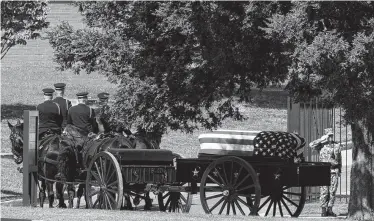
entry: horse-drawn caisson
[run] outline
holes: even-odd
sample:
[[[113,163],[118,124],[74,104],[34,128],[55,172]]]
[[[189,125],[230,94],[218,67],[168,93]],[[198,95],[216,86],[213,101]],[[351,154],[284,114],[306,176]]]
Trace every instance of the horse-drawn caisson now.
[[[159,208],[164,211],[177,212],[188,212],[191,206],[193,194],[199,193],[202,206],[206,213],[217,214],[250,215],[299,216],[306,200],[306,186],[325,186],[330,184],[330,163],[304,162],[302,155],[302,150],[305,144],[304,139],[293,133],[282,132],[218,130],[199,135],[200,149],[197,158],[183,158],[179,155],[168,150],[158,149],[137,149],[121,146],[124,142],[108,145],[100,145],[93,150],[89,148],[82,161],[85,168],[85,190],[86,203],[89,208],[114,209],[120,209],[127,200],[131,197],[134,204],[138,203],[139,199],[144,199],[147,204],[151,203],[147,197],[140,194],[146,193],[154,193],[158,199]]]

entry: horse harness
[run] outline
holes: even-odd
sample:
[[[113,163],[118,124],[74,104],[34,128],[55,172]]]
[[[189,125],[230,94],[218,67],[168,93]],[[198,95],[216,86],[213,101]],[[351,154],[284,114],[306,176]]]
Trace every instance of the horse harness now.
[[[53,160],[47,157],[48,155],[48,151],[50,147],[52,139],[51,138],[57,134],[51,133],[44,135],[43,138],[47,139],[40,147],[38,151],[40,152],[45,151],[46,153],[44,157],[39,157],[39,161],[40,160],[45,163],[48,163],[53,165],[57,165],[58,163],[58,161],[57,160]],[[56,153],[55,151],[52,153]],[[46,166],[44,163],[44,167]]]

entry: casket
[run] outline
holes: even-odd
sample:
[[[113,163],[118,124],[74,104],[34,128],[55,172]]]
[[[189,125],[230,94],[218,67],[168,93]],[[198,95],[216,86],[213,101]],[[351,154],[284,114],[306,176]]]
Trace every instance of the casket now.
[[[254,151],[254,140],[258,133],[262,132],[260,131],[224,130],[216,130],[209,133],[204,133],[199,136],[200,149],[198,155],[200,157],[205,157],[209,155],[236,156],[252,156]]]

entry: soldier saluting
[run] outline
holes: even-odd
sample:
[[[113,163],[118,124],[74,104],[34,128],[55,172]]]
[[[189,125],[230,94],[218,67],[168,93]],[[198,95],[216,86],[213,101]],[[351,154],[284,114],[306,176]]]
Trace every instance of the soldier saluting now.
[[[44,94],[44,102],[38,105],[36,109],[39,111],[39,140],[41,140],[47,136],[51,134],[61,134],[61,128],[63,119],[60,106],[56,103],[52,101],[53,97],[54,89],[50,88],[46,88],[42,90]]]
[[[85,135],[88,135],[90,132],[97,133],[97,127],[95,119],[95,111],[90,107],[86,104],[87,100],[88,92],[81,92],[76,94],[76,95],[78,99],[78,104],[74,106],[73,106],[68,110],[67,123],[75,126],[84,131]]]
[[[68,101],[70,100],[64,98],[64,94],[66,85],[65,83],[57,83],[55,84],[54,85],[56,94],[56,98],[53,101],[59,105],[61,109],[62,117],[63,115],[62,129],[64,129],[66,127],[67,123],[67,117],[69,108],[72,107],[71,101]]]
[[[333,132],[332,128],[328,128],[324,130],[325,135],[318,139],[310,143],[310,147],[318,151],[319,151],[319,158],[320,162],[327,162],[331,164],[331,181],[330,186],[321,186],[320,191],[320,199],[322,210],[322,215],[323,217],[327,216],[331,216],[335,217],[336,215],[332,210],[335,200],[335,196],[337,189],[338,185],[338,181],[341,171],[342,162],[341,151],[342,145],[337,143],[333,139]]]

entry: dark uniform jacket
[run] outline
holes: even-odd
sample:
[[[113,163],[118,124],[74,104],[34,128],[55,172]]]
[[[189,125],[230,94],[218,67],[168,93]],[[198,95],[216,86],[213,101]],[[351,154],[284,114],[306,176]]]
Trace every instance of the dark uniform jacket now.
[[[111,128],[110,127],[110,112],[109,114],[110,109],[108,105],[104,104],[106,105],[100,105],[95,111],[96,114],[97,112],[97,117],[103,125],[104,129],[104,133],[106,133],[110,132]]]
[[[54,132],[61,133],[61,129],[63,118],[61,113],[61,109],[58,104],[52,101],[45,101],[37,106],[37,110],[39,111],[39,135],[40,135],[48,131],[48,129],[49,129]]]
[[[56,97],[53,101],[58,104],[59,104],[63,118],[63,120],[62,127],[65,128],[67,124],[67,120],[68,110],[72,105],[70,101],[62,97]]]
[[[91,108],[85,104],[79,104],[75,106],[72,106],[68,111],[67,124],[71,124],[87,132],[87,133],[92,132],[97,133],[97,125],[95,119],[95,111]]]

